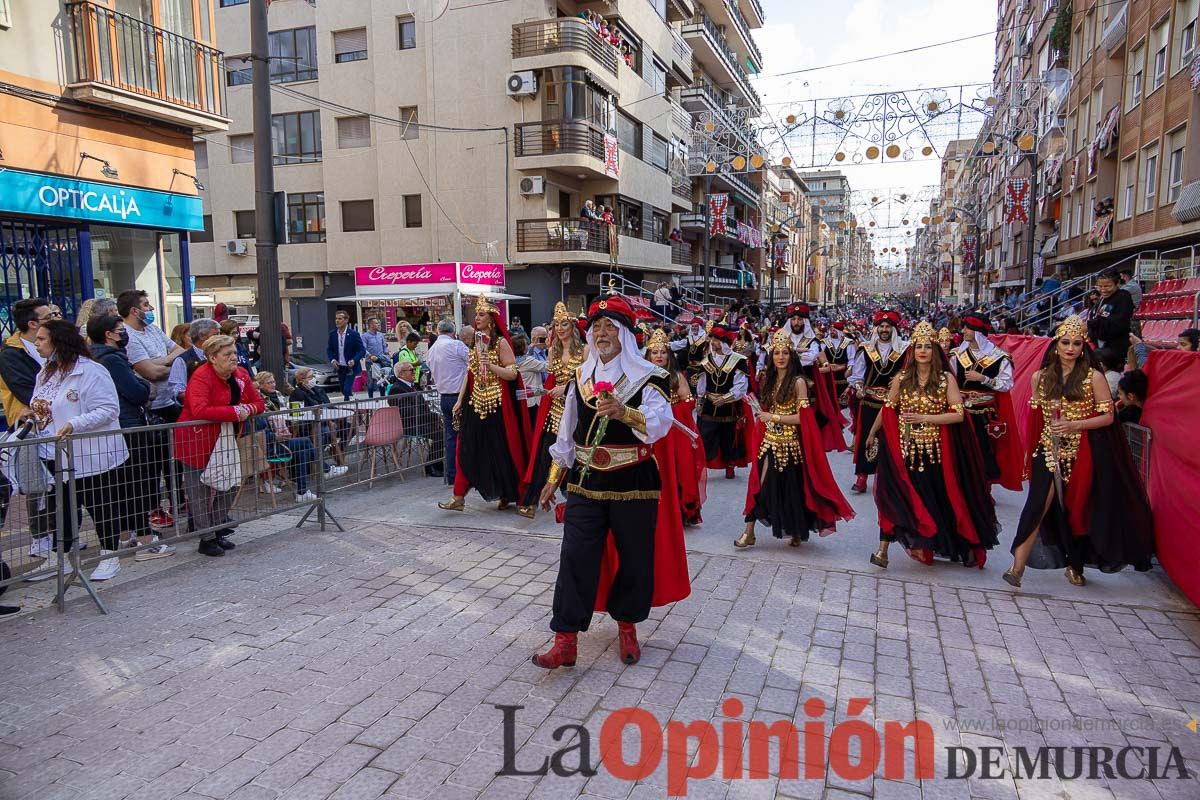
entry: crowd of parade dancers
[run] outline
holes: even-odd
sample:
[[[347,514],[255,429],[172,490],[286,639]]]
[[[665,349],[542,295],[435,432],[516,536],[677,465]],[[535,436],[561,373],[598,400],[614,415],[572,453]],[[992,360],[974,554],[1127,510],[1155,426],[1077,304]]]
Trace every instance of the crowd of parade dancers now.
[[[636,662],[635,624],[651,607],[686,597],[688,584],[682,529],[701,522],[709,470],[730,479],[748,467],[743,531],[732,543],[738,551],[755,546],[759,523],[793,548],[855,516],[829,468],[828,451],[851,451],[855,474],[851,493],[874,492],[880,539],[869,563],[887,570],[893,542],[926,566],[940,559],[982,569],[1001,536],[991,486],[1028,491],[1011,548],[1013,560],[1002,579],[1019,588],[1025,568],[1062,569],[1072,585],[1083,586],[1085,564],[1109,573],[1128,566],[1147,570],[1153,546],[1149,506],[1081,320],[1071,316],[1057,327],[1033,376],[1026,431],[1020,435],[1010,394],[1014,387],[1012,358],[989,339],[990,321],[982,314],[964,315],[960,341],[896,310],[880,308],[868,320],[836,319],[814,327],[807,304],[793,303],[778,329],[738,321],[647,327],[624,298],[612,294],[593,303],[585,317],[575,318],[560,302],[554,313],[546,395],[532,429],[519,404],[519,380],[509,339],[497,309],[481,297],[474,320],[480,343],[470,353],[469,374],[454,410],[459,432],[457,480],[446,510],[462,510],[469,490],[531,518],[540,506],[556,512],[565,532],[552,628],[564,638],[534,662],[549,667],[574,663],[574,634],[586,629],[591,610],[606,610],[622,624],[622,658]]]

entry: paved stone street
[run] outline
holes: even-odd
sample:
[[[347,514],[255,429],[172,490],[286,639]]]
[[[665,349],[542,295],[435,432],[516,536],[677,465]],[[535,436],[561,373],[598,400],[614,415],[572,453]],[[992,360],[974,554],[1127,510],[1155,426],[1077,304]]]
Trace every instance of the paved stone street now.
[[[547,626],[558,544],[549,518],[533,524],[485,509],[476,497],[464,515],[429,512],[441,485],[416,478],[337,498],[331,505],[347,532],[288,529],[290,517],[267,521],[278,534],[253,537],[221,561],[183,555],[152,571],[130,564],[121,582],[101,588],[112,614],[101,617],[77,589],[65,615],[45,608],[7,622],[0,664],[0,799],[24,798],[390,798],[661,797],[667,794],[666,762],[637,785],[617,780],[602,767],[594,777],[497,777],[504,749],[499,704],[520,705],[515,727],[518,768],[530,769],[565,744],[552,735],[568,722],[587,726],[596,763],[601,725],[613,709],[635,705],[665,721],[722,720],[721,701],[734,696],[743,702],[742,720],[808,722],[805,700],[824,699],[826,732],[846,718],[850,698],[870,698],[863,720],[929,721],[936,735],[937,779],[843,779],[693,780],[689,797],[899,798],[1196,798],[1200,793],[1195,777],[1182,780],[947,780],[944,747],[1177,746],[1193,776],[1200,767],[1200,736],[1185,727],[1200,711],[1200,616],[1161,574],[1096,576],[1086,589],[1074,589],[1058,574],[1027,575],[1025,592],[1016,595],[998,580],[1009,560],[1002,549],[983,572],[941,565],[926,569],[898,556],[885,574],[865,563],[876,536],[869,498],[854,498],[860,517],[837,534],[793,550],[764,534],[748,553],[731,552],[745,484],[712,475],[705,525],[688,533],[694,594],[643,624],[643,660],[630,668],[617,661],[614,623],[601,616],[581,641],[580,666],[547,674],[528,663],[529,655],[549,640]],[[1020,499],[1009,495],[1000,502],[1010,524]],[[848,465],[839,457],[834,465],[845,485]]]

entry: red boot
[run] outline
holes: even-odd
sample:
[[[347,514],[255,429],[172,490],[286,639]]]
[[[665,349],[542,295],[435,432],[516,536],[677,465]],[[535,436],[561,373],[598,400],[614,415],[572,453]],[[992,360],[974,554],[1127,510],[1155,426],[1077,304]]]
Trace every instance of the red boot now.
[[[550,650],[545,653],[532,655],[532,662],[537,666],[547,669],[554,669],[560,667],[572,667],[576,665],[577,649],[577,632],[563,633],[557,632],[554,638],[554,643]]]
[[[638,644],[635,623],[618,622],[618,642],[621,660],[627,664],[636,664],[640,659],[640,649]]]
[[[865,493],[867,489],[866,482],[867,484],[867,477],[864,473],[856,476],[856,480],[851,490],[853,493],[860,494]]]
[[[735,476],[735,471],[733,467],[727,467],[725,473],[726,479],[733,479]]]

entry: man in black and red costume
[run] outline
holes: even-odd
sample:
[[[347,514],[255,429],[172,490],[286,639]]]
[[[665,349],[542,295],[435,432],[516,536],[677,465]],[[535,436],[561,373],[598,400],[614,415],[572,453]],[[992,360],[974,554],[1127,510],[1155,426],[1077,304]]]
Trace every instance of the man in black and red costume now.
[[[789,305],[786,311],[788,321],[785,327],[789,334],[792,345],[799,355],[809,385],[811,401],[816,411],[817,420],[826,452],[847,449],[842,431],[844,423],[837,400],[834,375],[829,369],[824,352],[824,346],[810,322],[811,310],[807,303],[798,302]]]
[[[867,477],[876,472],[876,463],[867,458],[866,447],[867,435],[887,398],[891,380],[901,372],[905,347],[895,336],[901,320],[897,311],[879,310],[874,316],[875,335],[860,348],[853,363],[849,379],[849,386],[859,400],[855,429],[854,456],[856,479],[851,491],[860,494],[866,491]]]
[[[559,572],[555,587],[551,628],[556,634],[550,651],[533,656],[533,664],[548,669],[575,665],[578,633],[589,628],[593,610],[605,610],[617,622],[620,658],[629,665],[641,658],[635,626],[649,616],[650,608],[685,598],[690,590],[671,449],[655,445],[666,438],[673,424],[667,373],[641,357],[635,343],[633,310],[623,298],[607,295],[593,303],[588,312],[588,356],[568,385],[557,439],[550,449],[553,462],[539,505],[548,511],[561,482],[566,478],[567,494]]]
[[[1013,491],[1021,491],[1024,455],[1010,394],[1014,382],[1011,356],[987,338],[992,331],[989,320],[982,313],[970,312],[961,317],[963,342],[950,353],[951,365],[962,394],[967,414],[978,440],[988,480]]]
[[[696,395],[699,401],[699,428],[709,469],[725,469],[726,478],[734,478],[734,468],[748,466],[750,458],[747,448],[748,427],[751,418],[743,400],[750,390],[750,366],[746,358],[731,348],[737,337],[737,329],[723,324],[713,324],[708,334],[709,352],[701,364],[701,371],[696,386]]]

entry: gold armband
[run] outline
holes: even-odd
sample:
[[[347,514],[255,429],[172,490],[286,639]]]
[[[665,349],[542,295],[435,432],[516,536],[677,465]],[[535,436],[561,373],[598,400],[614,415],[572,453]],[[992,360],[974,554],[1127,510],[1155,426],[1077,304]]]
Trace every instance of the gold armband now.
[[[951,412],[955,413],[960,415],[960,416],[964,414],[965,410],[964,404],[960,403],[956,403],[954,404],[950,404],[949,408]]]
[[[549,470],[547,481],[548,484],[557,486],[560,482],[567,469],[556,462],[552,461]]]
[[[644,414],[638,410],[632,407],[626,407],[625,411],[621,419],[624,423],[638,432],[644,434],[646,433],[646,419]]]
[[[1099,402],[1095,403],[1094,407],[1096,414],[1103,414],[1112,413],[1114,405],[1112,401],[1106,401],[1104,402]]]

